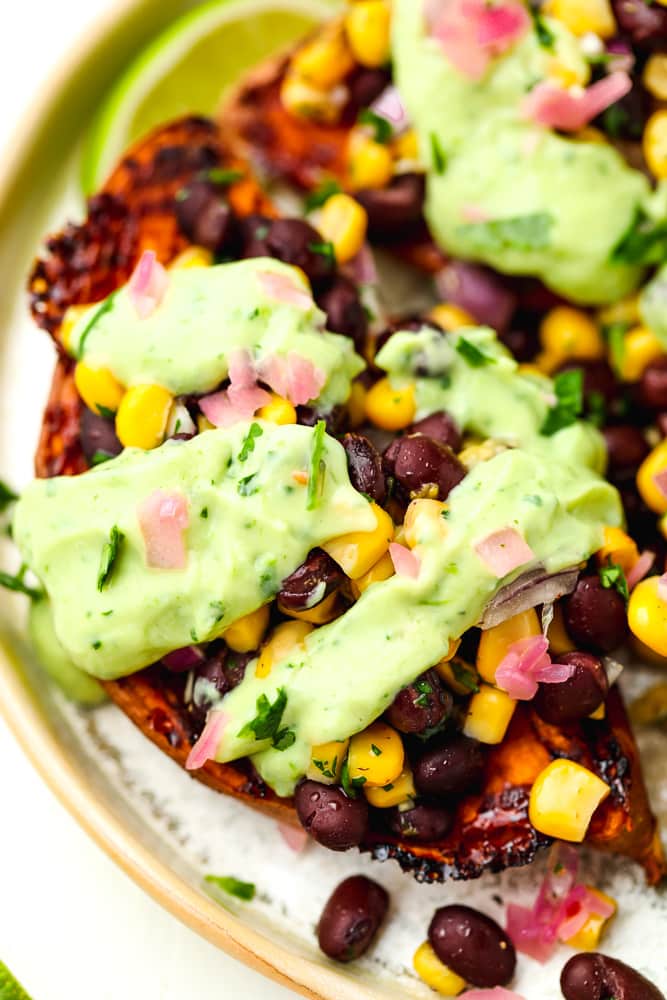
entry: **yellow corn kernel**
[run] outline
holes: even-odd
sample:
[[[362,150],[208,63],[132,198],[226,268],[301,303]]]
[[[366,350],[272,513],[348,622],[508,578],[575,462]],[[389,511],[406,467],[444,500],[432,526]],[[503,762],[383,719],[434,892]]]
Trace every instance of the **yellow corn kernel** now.
[[[74,375],[75,385],[80,396],[88,408],[100,416],[104,410],[115,413],[118,409],[124,394],[124,389],[108,369],[93,369],[84,363],[80,361],[76,366]]]
[[[556,359],[560,362],[570,359],[601,359],[606,355],[605,344],[598,325],[587,313],[569,306],[557,306],[546,315],[540,327],[540,340],[545,353],[549,358]]]
[[[84,314],[91,308],[87,305],[75,305],[68,308],[65,313],[62,321],[59,333],[60,340],[65,350],[70,354],[72,353],[70,341],[71,335],[75,327]]]
[[[660,578],[655,575],[639,582],[631,591],[628,607],[628,622],[631,632],[645,645],[662,657],[667,657],[667,602],[661,597],[658,587]]]
[[[508,694],[487,684],[482,684],[479,692],[473,695],[470,701],[463,731],[465,735],[475,739],[485,744],[494,745],[501,743],[504,738],[516,706],[516,701],[510,698]]]
[[[352,190],[372,189],[383,188],[388,185],[394,175],[394,161],[390,147],[376,141],[361,130],[355,130],[351,133],[348,143],[346,155],[349,185]]]
[[[282,613],[295,620],[307,622],[316,625],[326,624],[332,621],[339,616],[341,610],[337,593],[332,593],[319,603],[311,608],[301,611],[296,611],[282,607],[278,600],[278,606]]]
[[[449,689],[459,695],[466,696],[479,690],[479,677],[474,667],[466,663],[461,657],[448,655],[435,665],[436,670]],[[450,641],[450,651],[453,646]]]
[[[621,529],[611,526],[604,526],[604,544],[596,554],[597,562],[603,566],[610,562],[620,566],[625,574],[629,572],[640,558],[636,542]]]
[[[392,151],[395,159],[401,161],[403,160],[412,162],[419,160],[419,148],[417,132],[413,129],[409,129],[393,141],[392,146]]]
[[[588,126],[581,129],[572,136],[575,141],[599,144],[609,144],[609,140],[605,133],[598,129],[592,126]]]
[[[520,364],[519,364],[517,369],[519,374],[529,376],[540,376],[544,373],[537,365],[531,362],[525,362]]]
[[[547,636],[551,650],[554,654],[559,655],[573,651],[577,648],[570,638],[566,630],[562,606],[558,603],[554,605],[554,615],[547,631]]]
[[[594,812],[610,792],[609,786],[590,770],[570,760],[558,759],[549,764],[538,776],[531,790],[529,805],[529,821],[538,831],[556,839],[580,843],[584,840]]]
[[[307,778],[326,784],[335,784],[339,783],[342,769],[347,753],[349,745],[349,739],[341,741],[331,741],[311,748],[311,760],[307,772]]]
[[[617,910],[616,900],[595,888],[587,886],[589,893],[598,898],[601,902],[613,907],[614,914],[607,918],[601,917],[593,914],[589,916],[586,922],[579,932],[568,939],[565,943],[577,951],[596,951],[605,928]]]
[[[394,526],[389,514],[376,504],[371,502],[370,507],[376,518],[376,528],[366,532],[353,532],[330,540],[321,546],[338,564],[350,579],[359,580],[378,562],[387,551],[394,535]]]
[[[443,514],[447,511],[447,506],[444,502],[426,498],[419,498],[411,501],[407,509],[403,525],[403,533],[406,545],[412,548],[433,536],[442,538],[447,532],[447,523]]]
[[[291,61],[290,68],[292,73],[311,86],[323,91],[329,91],[342,81],[354,67],[354,59],[347,42],[342,23],[334,20],[310,41],[297,50]]]
[[[507,444],[491,439],[487,440],[467,443],[465,447],[459,453],[458,457],[462,464],[469,470],[481,463],[489,460],[507,449]]]
[[[352,4],[345,18],[345,26],[350,47],[357,62],[366,67],[375,68],[383,66],[389,60],[390,44],[391,12],[388,3],[383,0],[360,0]]]
[[[347,95],[344,87],[340,99],[337,90],[329,91],[324,91],[311,86],[295,74],[287,73],[281,85],[280,96],[283,107],[296,118],[316,121],[323,124],[335,124],[339,119]]]
[[[582,86],[587,82],[588,74],[586,70],[583,66],[575,66],[567,63],[558,58],[553,58],[549,60],[547,72],[547,77],[549,81],[557,84],[563,88],[569,88],[577,85]],[[572,137],[576,140],[576,135]]]
[[[603,326],[611,326],[615,324],[623,324],[629,326],[634,326],[640,324],[639,299],[639,295],[632,295],[608,306],[603,307],[597,311],[597,316],[598,322]]]
[[[291,621],[278,625],[273,631],[269,639],[262,648],[256,667],[255,673],[258,678],[263,678],[269,675],[273,666],[285,659],[294,651],[302,647],[305,639],[315,627],[307,622]]]
[[[439,959],[429,942],[425,941],[416,951],[413,958],[413,967],[418,976],[432,989],[443,996],[450,997],[458,996],[466,987],[466,981],[459,976]]]
[[[603,701],[594,712],[590,713],[589,718],[593,720],[600,721],[606,718],[606,706]]]
[[[385,430],[396,431],[404,429],[412,423],[416,415],[415,387],[413,383],[400,387],[393,388],[389,378],[382,378],[371,387],[367,394],[366,401],[366,413],[369,420],[378,427]]]
[[[258,418],[274,424],[280,425],[295,424],[297,421],[297,415],[296,410],[292,403],[287,399],[272,392],[270,402],[260,408],[257,414]]]
[[[466,310],[452,303],[441,303],[432,309],[428,317],[446,331],[451,332],[462,327],[471,326],[475,326],[475,320]]]
[[[235,621],[224,633],[223,637],[229,648],[238,653],[245,653],[258,649],[268,627],[270,614],[269,605],[265,605]]]
[[[667,100],[667,54],[663,53],[654,53],[649,58],[644,69],[643,76],[643,82],[646,90],[659,100]]]
[[[136,447],[148,450],[156,447],[163,441],[170,412],[173,402],[173,398],[169,391],[158,385],[148,384],[140,384],[129,388],[121,400],[116,417],[116,433],[124,447]]]
[[[665,439],[652,450],[639,467],[636,478],[636,484],[639,492],[646,505],[657,514],[664,515],[667,511],[667,498],[657,484],[654,478],[667,470],[667,439]]]
[[[381,787],[371,787],[364,784],[364,793],[369,804],[377,808],[388,808],[401,805],[416,796],[416,792],[411,770],[407,766],[396,779]]]
[[[652,331],[642,326],[636,326],[625,335],[619,373],[621,378],[627,382],[634,382],[640,379],[646,367],[665,353],[664,347]]]
[[[365,779],[364,786],[381,787],[394,782],[402,773],[404,762],[404,747],[399,733],[384,722],[375,722],[365,730],[351,737],[348,759],[348,768],[351,781]]]
[[[519,640],[542,634],[541,625],[535,610],[531,609],[519,613],[499,624],[482,632],[478,650],[476,663],[477,669],[482,678],[490,684],[495,684],[496,670],[507,653],[510,646]]]
[[[358,380],[352,383],[350,394],[347,403],[348,419],[350,426],[354,429],[362,426],[365,421],[366,413],[366,398],[367,394],[366,389],[362,382]]]
[[[395,569],[390,555],[387,551],[378,562],[374,565],[360,578],[352,582],[352,591],[357,600],[366,589],[375,583],[384,581],[395,575]]]
[[[581,36],[591,32],[605,39],[613,37],[617,32],[616,24],[609,0],[550,0],[547,6],[548,13],[561,22],[575,35]]]
[[[202,433],[206,431],[215,430],[215,425],[208,420],[203,414],[198,414],[196,420],[198,433]]]
[[[662,109],[653,113],[646,124],[643,136],[642,145],[645,158],[651,172],[658,179],[667,179],[667,109]]]
[[[322,209],[318,226],[320,232],[324,239],[332,244],[338,263],[346,263],[358,254],[363,245],[367,233],[368,219],[366,211],[355,199],[344,193],[336,193],[329,198]]]
[[[171,270],[193,269],[211,267],[214,262],[214,257],[211,251],[203,247],[197,246],[191,246],[186,249],[173,260],[170,266]]]

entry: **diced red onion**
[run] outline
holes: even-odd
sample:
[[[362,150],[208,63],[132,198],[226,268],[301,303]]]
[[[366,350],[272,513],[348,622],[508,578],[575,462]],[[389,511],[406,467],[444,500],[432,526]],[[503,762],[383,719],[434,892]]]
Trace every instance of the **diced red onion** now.
[[[575,590],[579,572],[577,568],[549,575],[539,566],[501,588],[487,606],[480,624],[482,629],[489,629],[526,610],[542,605],[546,605]]]
[[[162,663],[169,669],[175,672],[181,672],[192,668],[199,665],[205,658],[204,654],[199,647],[190,645],[173,651],[162,657]]]
[[[631,73],[635,65],[635,55],[630,45],[625,41],[621,39],[612,39],[607,45],[606,50],[609,56],[607,67],[607,72],[622,72]]]
[[[154,250],[145,250],[128,282],[128,295],[140,319],[147,319],[161,303],[169,284],[169,275],[158,259]]]
[[[302,828],[297,828],[286,823],[278,822],[277,826],[280,835],[288,847],[296,853],[302,853],[308,843],[309,837],[307,832]]]
[[[481,79],[492,59],[508,50],[528,29],[530,19],[523,5],[515,0],[507,0],[492,7],[484,0],[444,0],[438,7],[429,0],[426,11],[431,36],[437,40],[446,57],[459,72],[473,79]]]
[[[436,287],[443,300],[455,304],[470,314],[477,323],[488,325],[502,334],[507,330],[517,306],[517,298],[501,277],[486,267],[472,263],[454,260],[447,263],[436,275]]]
[[[288,275],[270,271],[259,272],[257,276],[262,289],[267,296],[280,303],[292,305],[305,310],[313,307],[313,299],[307,291]]]
[[[199,407],[206,418],[216,427],[229,427],[241,421],[250,419],[258,409],[270,402],[270,393],[256,386],[251,388],[234,390],[232,399],[231,390],[225,390],[199,399]]]
[[[153,568],[168,569],[184,569],[187,561],[184,533],[189,524],[188,503],[186,496],[177,491],[165,491],[157,489],[138,506],[138,517],[145,546],[147,565]]]
[[[397,88],[390,84],[371,105],[371,109],[375,114],[384,119],[392,126],[394,134],[402,134],[410,125],[409,117],[401,96]]]
[[[496,987],[488,989],[477,989],[469,990],[459,995],[459,1000],[525,1000],[522,996],[513,991],[508,990],[502,987]]]
[[[546,81],[539,82],[524,100],[522,109],[524,117],[546,127],[571,132],[579,131],[587,125],[598,115],[627,94],[633,88],[632,80],[626,72],[616,72],[594,83],[580,93],[570,91]]]
[[[288,398],[295,406],[304,405],[317,399],[326,381],[326,375],[314,365],[312,361],[299,355],[295,352],[289,352],[287,362],[287,379],[288,385],[287,394]]]
[[[656,558],[655,553],[649,550],[645,550],[640,556],[638,560],[626,575],[626,580],[630,592],[647,574],[651,570]]]
[[[575,671],[575,665],[552,663],[548,653],[549,642],[545,636],[541,634],[519,640],[511,644],[496,671],[495,681],[497,686],[508,693],[512,699],[530,701],[538,691],[538,683],[561,683],[569,679]]]
[[[534,559],[534,553],[523,537],[516,529],[509,527],[494,532],[474,544],[475,551],[490,572],[499,579],[503,578],[518,568]]]
[[[209,760],[214,758],[229,718],[223,711],[215,710],[210,712],[205,726],[199,738],[190,751],[185,766],[187,770],[196,770],[200,768]]]
[[[389,546],[389,553],[393,563],[397,575],[416,579],[419,575],[421,564],[417,556],[408,548],[398,543],[391,543]]]

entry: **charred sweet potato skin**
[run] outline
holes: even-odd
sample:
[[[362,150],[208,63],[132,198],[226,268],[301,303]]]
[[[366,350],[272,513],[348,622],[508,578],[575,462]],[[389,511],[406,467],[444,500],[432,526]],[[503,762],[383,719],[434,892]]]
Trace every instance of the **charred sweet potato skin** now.
[[[152,248],[166,265],[187,245],[176,224],[175,195],[193,176],[213,166],[244,165],[227,154],[217,126],[201,119],[187,119],[162,129],[129,153],[109,179],[102,193],[90,202],[87,222],[70,227],[47,242],[47,255],[36,263],[29,283],[34,318],[54,338],[59,354],[36,457],[37,476],[75,475],[88,468],[79,439],[81,405],[73,382],[73,363],[59,347],[58,330],[68,306],[99,300],[126,281],[143,249]],[[372,829],[363,848],[379,859],[393,858],[422,881],[475,878],[486,872],[528,864],[549,841],[532,828],[528,818],[529,790],[538,773],[556,756],[570,756],[596,771],[612,786],[612,794],[595,816],[589,839],[595,846],[627,855],[644,865],[649,882],[657,883],[666,869],[641,774],[637,749],[617,690],[608,699],[606,720],[559,731],[546,725],[525,706],[519,706],[505,742],[489,752],[483,785],[458,804],[453,832],[437,845],[417,845],[391,837],[384,830]],[[110,697],[156,746],[183,767],[198,733],[183,699],[183,680],[158,666],[104,685]],[[192,777],[283,822],[298,824],[291,799],[280,799],[259,779],[247,761],[228,764],[209,762]],[[248,176],[228,191],[237,214],[274,214],[272,206],[253,179]]]

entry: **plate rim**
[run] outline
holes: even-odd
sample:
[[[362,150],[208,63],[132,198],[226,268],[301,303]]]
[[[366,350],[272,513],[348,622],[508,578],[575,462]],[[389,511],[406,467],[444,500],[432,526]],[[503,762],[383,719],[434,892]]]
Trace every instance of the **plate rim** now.
[[[0,714],[38,775],[81,827],[112,861],[169,913],[230,956],[285,987],[313,1000],[382,1000],[386,993],[358,980],[352,980],[332,966],[299,955],[261,934],[193,887],[164,862],[158,859],[101,799],[77,768],[45,719],[44,714],[7,645],[0,640]],[[9,198],[26,161],[30,160],[34,139],[48,119],[70,81],[121,21],[149,6],[150,0],[117,0],[112,8],[101,13],[73,43],[40,85],[28,107],[10,133],[0,160],[0,218],[13,213]]]

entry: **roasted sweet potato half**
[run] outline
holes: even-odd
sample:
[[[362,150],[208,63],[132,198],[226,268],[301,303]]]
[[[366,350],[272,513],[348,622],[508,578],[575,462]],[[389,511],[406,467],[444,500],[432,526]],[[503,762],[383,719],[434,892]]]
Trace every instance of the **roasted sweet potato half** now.
[[[87,220],[47,240],[47,254],[37,262],[29,283],[35,320],[54,337],[59,354],[36,459],[38,476],[76,475],[88,467],[81,439],[82,406],[74,386],[72,364],[59,346],[60,325],[68,306],[96,301],[125,282],[142,250],[151,247],[166,264],[188,245],[178,223],[176,193],[204,169],[239,167],[244,178],[230,186],[228,196],[238,216],[271,215],[274,211],[243,163],[229,157],[217,126],[201,119],[185,119],[158,132],[129,153],[100,194],[91,200]],[[538,773],[555,757],[571,757],[598,773],[611,785],[611,795],[597,812],[588,837],[591,845],[631,857],[644,866],[649,883],[658,883],[666,868],[645,790],[637,748],[617,689],[608,697],[606,718],[558,730],[545,724],[526,707],[519,707],[504,743],[489,752],[481,786],[458,803],[452,832],[440,843],[419,846],[373,828],[362,847],[379,859],[394,858],[420,880],[465,879],[529,863],[549,841],[532,827],[528,818],[528,792]],[[105,686],[111,698],[157,746],[182,766],[203,726],[202,716],[193,715],[185,698],[185,678],[158,665]],[[298,823],[292,800],[278,798],[256,775],[249,761],[225,765],[210,762],[194,774],[199,780],[285,822]]]

